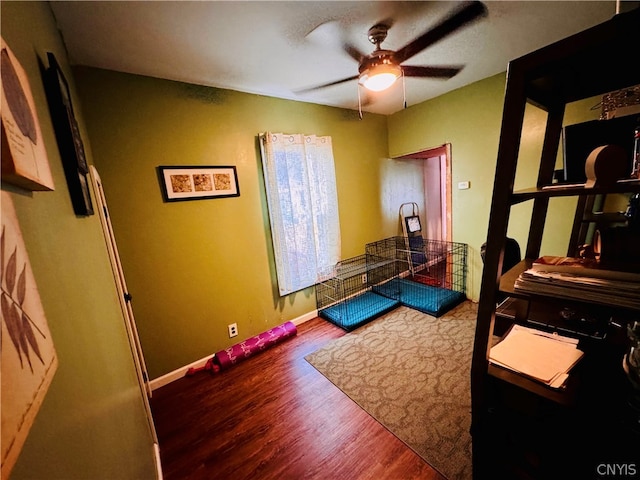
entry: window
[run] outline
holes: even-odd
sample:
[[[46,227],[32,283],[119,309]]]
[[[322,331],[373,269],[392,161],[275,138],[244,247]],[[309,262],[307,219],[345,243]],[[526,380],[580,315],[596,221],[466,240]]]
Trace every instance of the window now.
[[[318,137],[314,135],[267,133],[260,135],[262,159],[279,291],[282,296],[316,284],[323,273],[333,268],[340,258],[340,233],[334,163],[330,137]]]

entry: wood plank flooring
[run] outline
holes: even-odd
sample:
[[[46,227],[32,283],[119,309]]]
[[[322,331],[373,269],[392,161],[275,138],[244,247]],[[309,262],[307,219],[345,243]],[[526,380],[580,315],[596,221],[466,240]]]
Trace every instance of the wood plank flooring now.
[[[442,476],[401,441],[375,420],[304,360],[304,356],[318,349],[331,340],[345,334],[341,329],[321,319],[314,319],[299,326],[297,335],[215,376],[206,371],[178,380],[155,391],[151,403],[159,439],[164,480],[201,479],[245,479],[260,480],[336,479],[445,480]]]

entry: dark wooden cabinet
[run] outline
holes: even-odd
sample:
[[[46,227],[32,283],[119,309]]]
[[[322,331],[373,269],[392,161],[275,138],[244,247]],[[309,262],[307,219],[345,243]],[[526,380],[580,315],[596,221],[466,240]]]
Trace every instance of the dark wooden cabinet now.
[[[544,326],[566,304],[562,300],[521,294],[513,289],[515,279],[539,256],[550,199],[561,196],[578,196],[578,211],[568,222],[600,221],[589,216],[590,200],[597,195],[640,192],[639,182],[627,182],[608,187],[587,188],[576,186],[545,188],[552,184],[566,104],[640,84],[637,48],[640,44],[640,8],[615,16],[606,22],[517,59],[509,63],[492,201],[471,371],[473,456],[474,478],[613,478],[612,467],[622,479],[624,469],[636,476],[640,473],[640,418],[629,402],[634,392],[622,368],[621,360],[628,345],[625,327],[627,322],[640,319],[640,311],[593,303],[587,298],[571,305],[605,317],[604,325],[590,325],[579,340],[585,356],[571,372],[571,379],[565,389],[555,390],[489,363],[489,353],[495,334],[502,334],[506,324],[527,320]],[[513,190],[526,103],[546,110],[547,120],[536,183],[531,189],[517,191]],[[502,268],[509,217],[513,205],[532,201],[531,223],[523,261],[502,276]],[[579,224],[567,240],[569,252],[580,237]],[[507,295],[511,302],[496,309],[497,301]],[[609,329],[604,339],[599,330]]]

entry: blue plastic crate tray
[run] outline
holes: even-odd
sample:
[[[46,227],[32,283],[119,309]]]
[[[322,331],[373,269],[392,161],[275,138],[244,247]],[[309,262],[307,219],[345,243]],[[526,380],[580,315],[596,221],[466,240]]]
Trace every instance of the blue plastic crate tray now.
[[[400,305],[398,300],[386,297],[370,291],[353,297],[319,311],[319,316],[326,319],[340,327],[348,331],[353,330]]]

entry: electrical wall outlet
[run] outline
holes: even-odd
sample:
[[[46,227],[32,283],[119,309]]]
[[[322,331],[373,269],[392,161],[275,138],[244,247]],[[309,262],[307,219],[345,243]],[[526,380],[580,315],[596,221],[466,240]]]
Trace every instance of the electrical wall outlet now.
[[[238,335],[238,328],[236,323],[232,323],[234,324],[229,324],[228,327],[229,336],[230,338],[234,337]]]
[[[364,272],[361,276],[361,280],[362,284],[366,284],[367,282],[367,274],[365,273]]]

